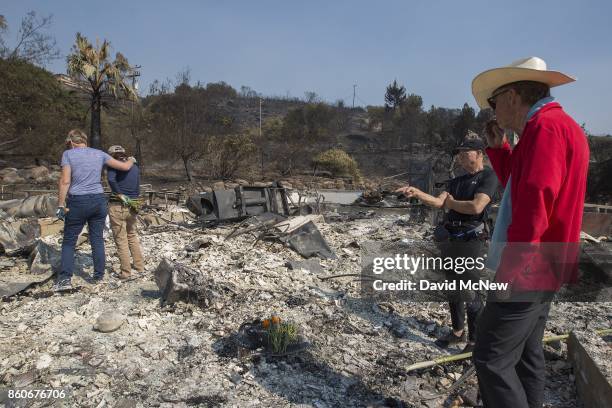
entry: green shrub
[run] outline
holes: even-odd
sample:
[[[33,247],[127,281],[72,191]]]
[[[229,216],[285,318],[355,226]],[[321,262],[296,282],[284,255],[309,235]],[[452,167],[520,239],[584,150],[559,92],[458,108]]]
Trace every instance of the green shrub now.
[[[335,176],[351,176],[355,182],[361,182],[361,175],[356,161],[344,151],[340,149],[330,149],[319,154],[315,157],[314,162],[316,168],[322,168],[331,172]]]
[[[19,142],[12,153],[25,154],[32,156],[56,160],[64,148],[64,140],[68,131],[74,127],[80,127],[84,124],[83,115],[87,108],[80,103],[77,96],[68,94],[50,72],[27,62],[19,60],[4,60],[0,58],[0,142],[6,141],[18,138]],[[7,152],[0,148],[0,154]]]

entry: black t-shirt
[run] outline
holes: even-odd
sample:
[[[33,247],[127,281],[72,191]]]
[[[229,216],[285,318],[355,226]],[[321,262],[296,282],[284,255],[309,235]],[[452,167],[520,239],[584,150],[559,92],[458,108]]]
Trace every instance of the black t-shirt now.
[[[487,195],[492,199],[486,207],[482,214],[463,214],[450,209],[447,215],[447,221],[483,221],[486,213],[490,206],[498,186],[498,179],[494,171],[486,166],[483,170],[474,174],[466,174],[450,180],[447,191],[452,195],[455,200],[466,201],[473,200],[476,193],[483,193]]]

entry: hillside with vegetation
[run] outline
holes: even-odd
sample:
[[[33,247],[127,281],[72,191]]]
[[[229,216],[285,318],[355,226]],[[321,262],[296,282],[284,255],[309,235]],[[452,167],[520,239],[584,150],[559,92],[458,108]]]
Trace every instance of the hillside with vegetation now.
[[[66,65],[67,75],[54,75],[44,68],[45,61],[57,57],[52,39],[35,30],[48,21],[30,13],[22,25],[25,47],[11,49],[1,42],[0,59],[0,167],[20,167],[38,164],[56,165],[63,147],[63,139],[69,128],[80,127],[88,132],[93,145],[105,149],[112,144],[121,144],[136,156],[146,174],[178,180],[245,178],[252,181],[316,174],[350,178],[359,186],[357,179],[390,176],[425,163],[445,178],[451,163],[451,151],[469,131],[480,133],[492,114],[489,109],[476,112],[468,103],[456,108],[424,106],[422,96],[407,91],[403,85],[394,80],[380,93],[385,102],[383,106],[347,107],[342,100],[332,103],[323,101],[313,92],[305,92],[303,99],[266,96],[247,86],[236,89],[224,82],[203,82],[192,79],[189,68],[179,72],[175,79],[155,80],[145,93],[138,95],[134,86],[138,71],[120,51],[112,55],[110,43],[93,44],[78,32]],[[605,202],[611,198],[612,137],[589,136],[592,154],[589,200]],[[338,171],[342,164],[321,160],[330,151],[341,152],[355,161],[357,170],[349,174]],[[7,25],[0,19],[0,40]]]

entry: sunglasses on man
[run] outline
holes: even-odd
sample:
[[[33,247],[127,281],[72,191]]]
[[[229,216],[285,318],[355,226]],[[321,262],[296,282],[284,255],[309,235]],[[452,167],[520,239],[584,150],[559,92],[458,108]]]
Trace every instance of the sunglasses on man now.
[[[496,101],[497,97],[501,95],[506,92],[507,92],[512,88],[506,88],[494,94],[490,97],[487,100],[488,103],[490,107],[494,110],[496,109]]]

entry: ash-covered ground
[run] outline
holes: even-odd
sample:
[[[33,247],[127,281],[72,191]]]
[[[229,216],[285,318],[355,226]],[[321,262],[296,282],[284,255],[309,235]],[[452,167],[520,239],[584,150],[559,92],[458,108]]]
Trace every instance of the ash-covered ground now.
[[[459,352],[459,347],[443,351],[434,345],[435,338],[449,329],[450,317],[444,302],[412,303],[399,300],[375,301],[360,297],[360,244],[367,241],[395,241],[430,245],[431,225],[397,212],[379,211],[361,216],[328,216],[318,227],[338,258],[299,264],[302,256],[278,242],[258,241],[248,233],[229,240],[223,239],[235,226],[229,225],[206,229],[191,229],[170,224],[142,229],[141,236],[148,271],[131,281],[121,282],[108,275],[102,284],[89,284],[89,245],[80,245],[84,272],[74,277],[75,291],[58,295],[51,291],[52,279],[0,302],[0,387],[67,388],[71,394],[55,406],[130,407],[150,406],[169,407],[199,406],[268,407],[287,406],[320,407],[384,406],[431,407],[469,405],[456,395],[445,392],[471,364],[468,360],[408,373],[405,369],[409,364]],[[240,350],[231,338],[243,323],[273,315],[295,323],[311,348],[282,357]],[[229,286],[232,291],[207,302],[180,302],[164,306],[152,273],[163,258],[179,262],[200,272],[207,282]],[[612,303],[555,303],[548,321],[546,335],[566,333],[575,328],[591,329],[611,327]],[[572,369],[566,358],[565,342],[546,344],[547,370],[546,407],[578,407]],[[29,275],[28,259],[0,257],[0,276],[5,282]],[[100,313],[114,311],[125,321],[118,330],[106,334],[92,329]],[[111,236],[106,240],[107,262],[111,269],[119,266]],[[210,239],[206,247],[187,252],[184,247],[199,238]],[[53,247],[59,248],[59,233],[42,239]],[[474,387],[476,381],[473,375],[458,392]],[[43,406],[46,402],[38,401],[29,406]],[[342,273],[350,276],[324,279]],[[288,260],[299,262],[288,269]]]

